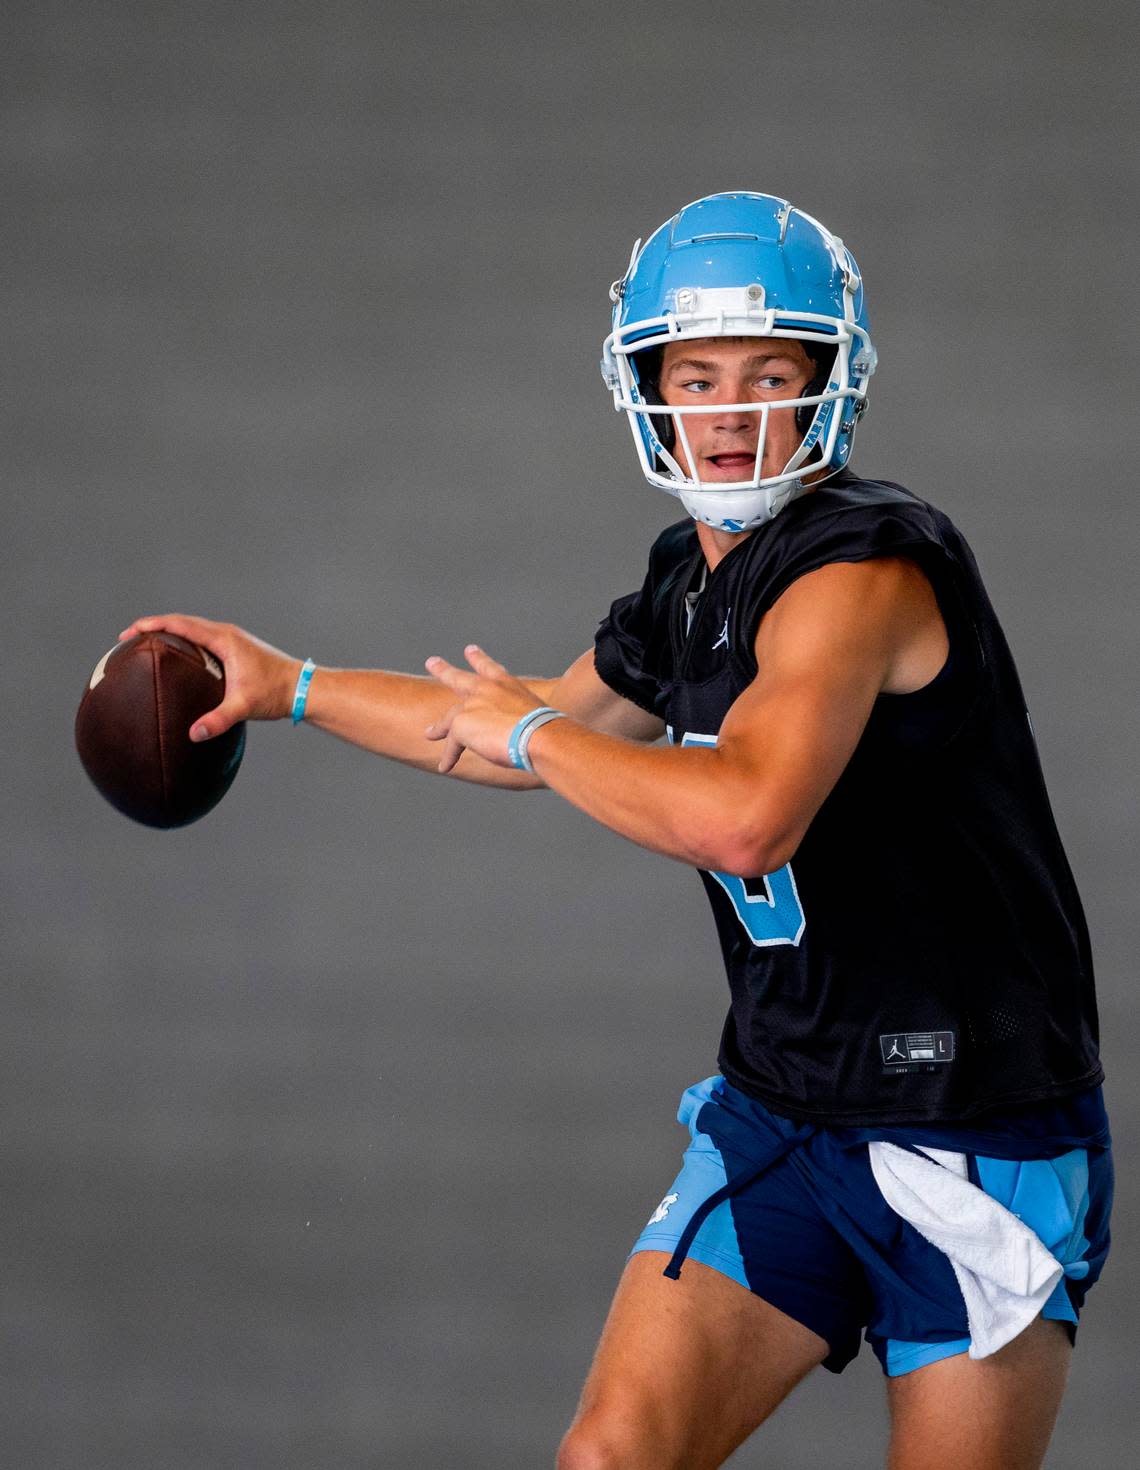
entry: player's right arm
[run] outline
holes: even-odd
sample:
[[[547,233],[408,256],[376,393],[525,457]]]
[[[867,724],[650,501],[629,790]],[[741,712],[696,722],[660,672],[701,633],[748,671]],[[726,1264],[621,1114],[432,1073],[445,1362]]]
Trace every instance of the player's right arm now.
[[[456,701],[449,691],[441,691],[433,678],[375,670],[320,669],[313,676],[304,720],[362,748],[437,775],[440,746],[425,737],[425,729],[443,717]],[[551,705],[597,730],[634,739],[653,740],[663,733],[663,724],[611,690],[596,673],[592,648],[581,656],[558,678],[527,678],[522,680],[533,693],[535,706]],[[501,768],[468,750],[452,774],[469,781],[517,789],[541,788],[544,783],[528,773]],[[289,703],[296,677],[289,687]]]
[[[448,713],[456,698],[434,678],[382,670],[329,668],[321,665],[312,677],[304,721],[362,748],[433,774],[438,772],[439,748],[423,732]],[[275,720],[289,716],[302,662],[235,626],[178,614],[139,618],[121,633],[120,640],[145,632],[168,631],[201,645],[220,660],[227,674],[224,701],[195,724],[193,738],[214,738],[241,720]],[[589,649],[558,678],[524,680],[535,696],[535,705],[550,704],[596,730],[637,740],[654,740],[663,733],[664,724],[609,688],[595,671],[593,651]],[[525,772],[502,768],[468,750],[450,774],[463,780],[512,789],[539,789],[544,783]]]

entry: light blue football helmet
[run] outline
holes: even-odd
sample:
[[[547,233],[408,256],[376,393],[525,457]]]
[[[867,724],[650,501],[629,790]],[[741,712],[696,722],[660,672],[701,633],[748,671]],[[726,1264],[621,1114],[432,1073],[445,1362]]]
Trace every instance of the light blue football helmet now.
[[[644,242],[636,242],[625,275],[611,286],[612,330],[603,347],[602,373],[617,408],[627,414],[643,471],[650,483],[679,497],[692,518],[735,533],[760,526],[805,489],[805,477],[840,470],[850,455],[856,425],[866,406],[867,384],[878,360],[867,327],[861,276],[850,250],[818,221],[776,196],[742,191],[710,195],[686,206]],[[664,345],[675,340],[743,336],[797,338],[824,364],[803,397],[728,406],[760,415],[754,471],[748,480],[710,483],[684,471],[672,448],[679,443],[692,466],[684,420],[690,414],[725,412],[726,405],[662,406],[653,381]],[[771,409],[801,409],[802,440],[782,471],[763,477],[764,446]]]

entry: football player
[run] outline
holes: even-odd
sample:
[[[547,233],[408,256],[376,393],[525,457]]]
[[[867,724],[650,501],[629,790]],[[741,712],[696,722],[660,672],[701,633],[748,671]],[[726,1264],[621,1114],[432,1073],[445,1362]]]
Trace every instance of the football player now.
[[[709,196],[683,208],[641,245],[615,286],[602,370],[649,481],[679,498],[687,516],[656,539],[643,586],[615,601],[590,648],[557,680],[521,680],[473,644],[464,669],[433,656],[425,677],[304,665],[234,627],[176,615],[140,619],[121,635],[164,628],[203,644],[226,664],[227,697],[192,733],[210,739],[240,719],[302,718],[382,755],[484,784],[550,788],[617,833],[701,870],[723,951],[731,995],[716,1074],[684,1092],[679,1117],[691,1133],[680,1171],[633,1247],[559,1463],[563,1470],[701,1470],[722,1464],[813,1367],[842,1371],[866,1337],[887,1375],[893,1470],[957,1466],[1028,1470],[1041,1464],[1059,1406],[1080,1308],[1107,1255],[1112,1176],[1088,938],[1079,897],[1055,826],[1016,669],[967,543],[945,515],[898,484],[856,477],[847,464],[876,363],[857,262],[838,236],[781,198],[742,192]]]

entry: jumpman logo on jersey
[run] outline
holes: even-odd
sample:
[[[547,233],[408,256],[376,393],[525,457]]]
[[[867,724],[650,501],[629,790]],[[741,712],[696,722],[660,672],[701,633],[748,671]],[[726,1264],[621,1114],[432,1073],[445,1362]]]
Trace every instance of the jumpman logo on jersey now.
[[[718,638],[712,646],[712,652],[723,646],[727,648],[730,647],[728,629],[728,625],[731,612],[731,606],[727,611],[727,613],[722,630]]]
[[[899,1047],[898,1040],[893,1040],[891,1049],[886,1058],[889,1061],[897,1057],[904,1061],[908,1060]]]

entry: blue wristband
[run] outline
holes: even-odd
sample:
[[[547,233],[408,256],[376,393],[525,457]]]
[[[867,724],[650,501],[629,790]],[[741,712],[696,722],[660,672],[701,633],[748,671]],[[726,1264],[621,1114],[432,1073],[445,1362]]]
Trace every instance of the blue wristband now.
[[[553,709],[537,712],[520,734],[518,741],[518,753],[522,768],[531,774],[535,774],[534,767],[529,757],[528,750],[531,738],[538,729],[554,720],[566,717],[564,712]]]
[[[304,717],[310,685],[316,666],[311,658],[305,661],[300,671],[295,689],[291,714],[292,722],[294,726],[300,723]]]
[[[508,739],[508,757],[512,768],[523,770],[533,774],[533,768],[525,756],[525,743],[532,727],[537,728],[536,722],[545,723],[550,719],[561,717],[562,713],[548,706],[542,706],[531,711],[519,720]]]

